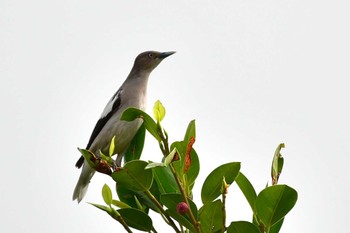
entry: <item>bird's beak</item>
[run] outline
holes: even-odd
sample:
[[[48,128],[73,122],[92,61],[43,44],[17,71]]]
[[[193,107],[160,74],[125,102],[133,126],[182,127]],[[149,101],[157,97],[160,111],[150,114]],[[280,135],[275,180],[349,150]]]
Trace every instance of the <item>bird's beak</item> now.
[[[163,59],[177,52],[173,51],[170,51],[168,52],[163,52],[159,54],[158,58]]]

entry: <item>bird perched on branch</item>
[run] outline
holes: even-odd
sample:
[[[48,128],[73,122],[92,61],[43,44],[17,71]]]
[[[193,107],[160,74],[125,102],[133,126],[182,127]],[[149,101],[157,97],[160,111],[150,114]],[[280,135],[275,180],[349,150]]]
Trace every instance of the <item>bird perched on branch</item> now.
[[[127,108],[132,107],[145,110],[147,86],[149,76],[153,69],[157,67],[163,59],[175,53],[176,52],[165,52],[147,51],[137,55],[130,73],[120,88],[112,97],[104,109],[99,119],[96,124],[86,148],[86,149],[98,156],[101,150],[103,154],[108,154],[108,152],[112,138],[115,137],[115,148],[114,153],[117,154],[116,165],[120,168],[122,159],[131,141],[137,132],[142,123],[141,118],[130,122],[120,120],[121,115]],[[84,159],[82,155],[76,164],[77,169],[83,167],[78,181],[73,194],[73,200],[81,201],[85,195],[91,179],[95,172]]]

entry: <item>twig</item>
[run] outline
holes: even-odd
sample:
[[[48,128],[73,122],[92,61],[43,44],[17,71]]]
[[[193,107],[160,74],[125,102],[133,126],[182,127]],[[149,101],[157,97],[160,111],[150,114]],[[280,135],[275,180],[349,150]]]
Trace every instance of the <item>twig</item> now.
[[[224,190],[222,194],[222,212],[223,216],[222,221],[222,228],[221,232],[224,233],[226,230],[226,206],[225,208],[226,200],[226,190]]]
[[[175,170],[175,169],[171,163],[170,166],[170,167],[175,179],[178,186],[180,190],[182,196],[186,204],[188,205],[189,209],[188,214],[194,226],[197,233],[200,233],[201,231],[199,227],[199,223],[198,222],[194,216],[191,208],[185,191],[177,174]]]
[[[146,190],[145,193],[150,199],[157,207],[162,214],[163,214],[167,221],[168,225],[169,225],[176,231],[174,232],[180,233],[180,231],[175,224],[168,214],[165,211],[162,206],[149,190]]]
[[[119,223],[121,223],[121,224],[128,233],[133,233],[122,217],[121,215],[120,215],[116,217]]]

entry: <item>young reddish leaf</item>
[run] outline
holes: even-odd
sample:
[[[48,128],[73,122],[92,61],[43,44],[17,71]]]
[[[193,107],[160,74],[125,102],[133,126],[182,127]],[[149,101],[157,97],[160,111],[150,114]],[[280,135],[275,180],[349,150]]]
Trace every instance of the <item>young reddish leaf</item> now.
[[[185,159],[185,164],[184,173],[185,175],[188,169],[191,164],[191,152],[193,145],[195,141],[195,138],[193,137],[191,137],[189,142],[187,146],[186,156]]]

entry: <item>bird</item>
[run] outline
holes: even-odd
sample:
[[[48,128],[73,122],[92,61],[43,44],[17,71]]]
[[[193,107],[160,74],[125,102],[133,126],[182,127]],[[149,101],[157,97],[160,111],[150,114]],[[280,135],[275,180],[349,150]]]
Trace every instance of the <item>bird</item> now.
[[[131,141],[142,124],[142,119],[136,119],[130,122],[120,120],[121,115],[126,108],[133,107],[145,111],[146,105],[146,98],[148,81],[150,74],[161,62],[165,58],[175,53],[175,51],[164,52],[150,51],[146,51],[139,54],[136,58],[129,74],[126,79],[117,91],[111,98],[105,107],[93,130],[87,145],[86,149],[98,156],[100,156],[100,150],[104,155],[108,154],[109,149],[112,138],[115,137],[114,141],[115,145],[114,154],[118,154],[115,163],[117,167],[121,166],[122,159]],[[90,182],[95,172],[85,160],[83,156],[81,156],[75,166],[82,169],[81,173],[73,193],[73,201],[76,200],[80,203],[87,191]]]

